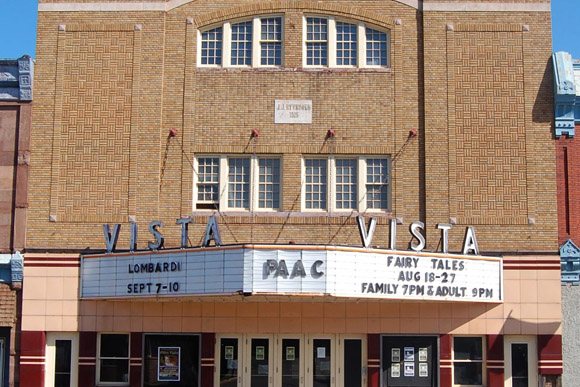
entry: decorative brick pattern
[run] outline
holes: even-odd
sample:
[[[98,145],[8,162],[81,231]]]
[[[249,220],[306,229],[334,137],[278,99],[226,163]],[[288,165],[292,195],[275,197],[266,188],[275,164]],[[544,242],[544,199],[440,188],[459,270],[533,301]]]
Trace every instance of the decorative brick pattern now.
[[[63,65],[58,74],[62,87],[60,120],[61,130],[55,153],[59,163],[58,180],[58,205],[57,220],[68,222],[84,222],[87,215],[97,216],[107,220],[116,218],[125,221],[128,211],[131,122],[134,36],[132,32],[125,31],[85,30],[69,26],[63,37]]]
[[[498,224],[527,223],[527,178],[524,91],[524,75],[521,32],[506,32],[501,30],[522,30],[516,26],[496,26],[484,25],[474,31],[461,32],[470,27],[456,28],[454,32],[450,32],[453,55],[452,69],[455,83],[454,105],[455,115],[455,135],[450,146],[455,149],[454,172],[450,177],[455,179],[455,213],[460,223],[479,224]]]

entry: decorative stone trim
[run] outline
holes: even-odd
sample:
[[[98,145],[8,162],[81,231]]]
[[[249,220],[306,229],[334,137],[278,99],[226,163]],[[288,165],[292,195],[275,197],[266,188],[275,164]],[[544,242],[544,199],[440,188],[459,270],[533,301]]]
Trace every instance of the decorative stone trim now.
[[[563,135],[570,137],[574,137],[575,133],[575,122],[580,120],[580,99],[577,95],[577,90],[575,76],[577,69],[580,73],[580,65],[575,63],[569,53],[561,51],[553,54],[554,84],[555,122],[555,136],[558,138]]]
[[[192,0],[171,0],[167,2],[116,2],[102,3],[98,2],[84,3],[42,3],[38,5],[39,12],[82,12],[91,11],[100,12],[157,11],[169,11],[194,1]],[[465,12],[486,12],[490,11],[511,12],[550,12],[550,2],[538,3],[509,3],[499,4],[496,2],[464,3],[433,2],[424,4],[423,0],[395,0],[412,8],[424,11]]]
[[[197,16],[194,18],[195,24],[198,28],[232,19],[248,16],[262,14],[283,13],[288,10],[300,10],[306,13],[321,13],[355,19],[372,24],[391,28],[396,25],[396,19],[382,15],[360,8],[331,3],[320,3],[311,1],[291,0],[289,1],[278,1],[262,3],[248,4],[241,6]]]

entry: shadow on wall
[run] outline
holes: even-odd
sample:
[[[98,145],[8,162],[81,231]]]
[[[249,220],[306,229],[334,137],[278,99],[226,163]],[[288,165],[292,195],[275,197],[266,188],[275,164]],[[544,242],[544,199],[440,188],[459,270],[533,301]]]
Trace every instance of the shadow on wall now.
[[[535,98],[532,110],[532,119],[534,123],[553,123],[554,119],[554,81],[552,57],[547,60],[538,91],[538,93]]]

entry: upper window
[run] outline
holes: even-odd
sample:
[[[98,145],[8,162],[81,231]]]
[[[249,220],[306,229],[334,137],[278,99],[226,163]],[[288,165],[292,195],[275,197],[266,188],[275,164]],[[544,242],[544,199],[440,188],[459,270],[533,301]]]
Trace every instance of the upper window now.
[[[390,182],[390,159],[378,157],[338,158],[331,157],[327,158],[304,158],[303,163],[303,210],[320,210],[343,211],[347,210],[370,211],[387,211],[390,204],[389,190]]]
[[[354,23],[346,21],[338,20],[331,16],[327,17],[315,16],[304,16],[304,66],[311,67],[388,67],[389,33],[370,27],[362,22]]]
[[[196,174],[196,183],[194,187],[194,208],[199,209],[261,210],[278,210],[280,205],[281,162],[279,158],[263,157],[243,157],[222,155],[220,156],[200,156],[195,159]]]
[[[483,386],[483,370],[484,366],[483,345],[483,337],[453,337],[453,381],[454,386]]]
[[[97,384],[104,385],[108,384],[115,385],[129,385],[129,334],[109,334],[101,333],[99,336],[98,348],[97,373]]]
[[[255,17],[251,19],[230,22],[226,22],[222,25],[206,30],[201,31],[197,34],[199,38],[198,61],[199,66],[218,67],[235,67],[282,66],[283,25],[281,16],[272,16],[270,17]]]

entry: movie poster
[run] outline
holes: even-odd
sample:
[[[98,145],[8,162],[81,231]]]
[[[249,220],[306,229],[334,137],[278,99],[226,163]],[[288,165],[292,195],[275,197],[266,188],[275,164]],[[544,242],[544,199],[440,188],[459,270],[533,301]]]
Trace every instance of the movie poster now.
[[[180,381],[180,347],[158,347],[158,381]]]

